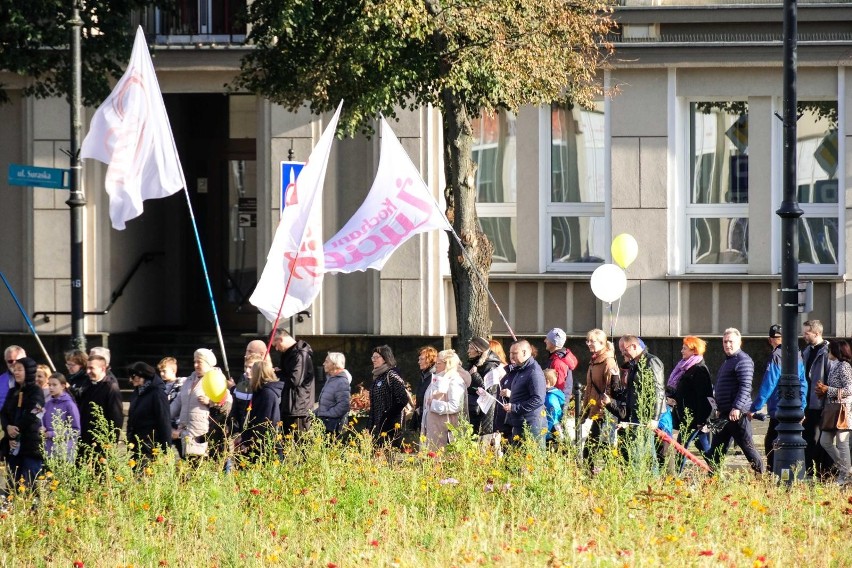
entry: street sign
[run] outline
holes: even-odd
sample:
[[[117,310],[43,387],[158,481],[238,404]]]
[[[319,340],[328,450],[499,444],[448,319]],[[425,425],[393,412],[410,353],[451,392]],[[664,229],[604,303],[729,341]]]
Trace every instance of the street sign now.
[[[49,168],[15,164],[10,164],[8,168],[8,176],[7,180],[10,185],[50,188],[51,189],[70,189],[70,171],[66,169]]]
[[[304,166],[304,162],[282,161],[281,164],[281,204],[280,211],[283,212],[289,198],[295,188],[296,180],[299,174]]]

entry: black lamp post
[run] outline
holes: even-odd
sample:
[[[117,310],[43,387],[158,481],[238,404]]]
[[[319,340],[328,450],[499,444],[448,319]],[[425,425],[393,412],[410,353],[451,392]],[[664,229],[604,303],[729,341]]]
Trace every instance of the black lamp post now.
[[[796,72],[797,62],[797,0],[784,0],[783,33],[784,37],[783,76],[783,202],[776,213],[782,218],[782,272],[781,276],[782,324],[782,372],[779,383],[779,404],[776,417],[778,421],[773,472],[784,482],[789,483],[804,477],[805,467],[803,432],[800,388],[798,377],[798,355],[797,342],[799,300],[798,265],[798,222],[803,213],[797,202],[797,174],[796,170],[797,112]]]
[[[85,196],[82,189],[82,169],[80,157],[82,100],[81,89],[81,32],[82,22],[79,12],[78,0],[72,0],[73,6],[72,17],[68,23],[71,29],[71,94],[70,187],[70,196],[66,203],[70,209],[70,225],[71,239],[70,243],[71,275],[70,283],[71,299],[71,342],[74,349],[86,351],[86,340],[84,332],[83,256],[83,210],[86,204]]]

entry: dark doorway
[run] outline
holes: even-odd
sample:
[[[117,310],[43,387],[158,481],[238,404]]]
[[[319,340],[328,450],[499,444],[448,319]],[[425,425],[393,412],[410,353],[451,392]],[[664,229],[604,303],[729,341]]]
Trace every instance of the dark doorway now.
[[[212,291],[221,325],[226,332],[255,331],[257,311],[247,302],[257,280],[256,225],[257,208],[256,171],[256,142],[254,138],[231,138],[229,127],[231,110],[230,97],[222,94],[172,94],[164,97],[184,170],[202,247],[204,251]],[[189,214],[183,217],[181,240],[184,284],[183,320],[187,330],[211,331],[214,327],[213,314]]]

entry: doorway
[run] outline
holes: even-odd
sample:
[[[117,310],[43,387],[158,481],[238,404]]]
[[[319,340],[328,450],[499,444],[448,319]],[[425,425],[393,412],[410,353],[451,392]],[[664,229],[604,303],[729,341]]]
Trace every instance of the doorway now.
[[[164,96],[184,170],[219,320],[224,332],[255,331],[258,312],[248,301],[258,278],[257,254],[257,175],[254,110],[254,97],[217,94],[174,94]],[[211,330],[214,326],[208,291],[191,222],[186,214],[181,231],[180,244],[183,262],[184,321],[186,330]]]

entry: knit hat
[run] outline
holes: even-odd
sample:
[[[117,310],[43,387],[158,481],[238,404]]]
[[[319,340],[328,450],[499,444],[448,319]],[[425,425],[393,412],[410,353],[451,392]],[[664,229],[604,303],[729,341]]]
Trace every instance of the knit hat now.
[[[558,328],[553,328],[547,333],[546,337],[550,342],[554,344],[556,348],[561,348],[564,346],[566,338],[566,333],[562,329]]]
[[[771,338],[778,338],[782,337],[782,331],[781,326],[777,324],[770,325],[768,337]]]
[[[481,337],[475,337],[470,341],[470,345],[472,345],[479,353],[483,353],[488,350],[489,350],[490,346],[489,341]]]
[[[147,381],[153,379],[155,372],[154,368],[148,364],[144,362],[139,361],[132,364],[128,369],[128,373],[131,377],[135,375],[140,377]]]
[[[29,357],[23,357],[16,360],[16,363],[23,365],[25,373],[24,384],[31,384],[35,382],[38,364],[35,360]]]
[[[110,364],[111,353],[109,349],[105,347],[92,347],[89,353],[89,357],[97,356],[102,357],[105,361],[108,368]]]
[[[217,361],[216,357],[212,350],[205,348],[199,348],[194,353],[194,358],[200,359],[206,362],[210,367],[214,367],[216,365]]]

